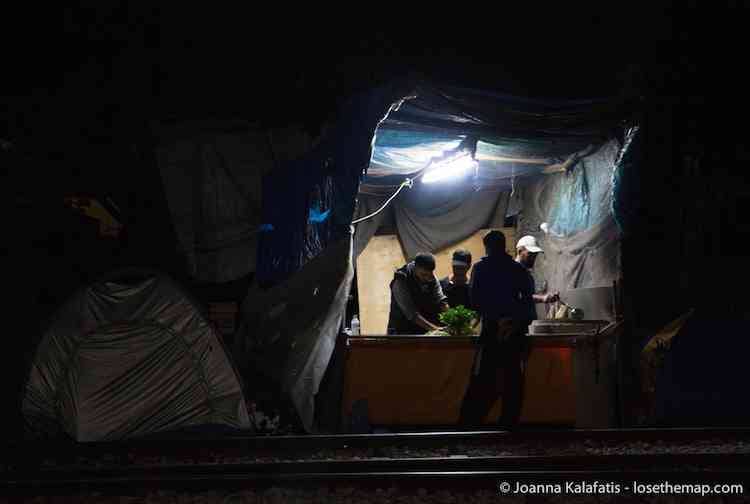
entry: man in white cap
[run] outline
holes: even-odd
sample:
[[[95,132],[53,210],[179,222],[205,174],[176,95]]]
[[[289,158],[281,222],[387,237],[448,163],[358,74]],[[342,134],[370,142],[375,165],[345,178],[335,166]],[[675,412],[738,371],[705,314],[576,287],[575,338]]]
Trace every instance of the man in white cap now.
[[[533,294],[531,299],[525,300],[530,320],[536,320],[536,312],[535,303],[553,303],[559,299],[559,293],[535,294],[535,283],[534,278],[530,271],[533,269],[538,253],[543,253],[543,249],[538,244],[536,238],[530,235],[526,235],[519,240],[516,247],[517,253],[515,260],[525,268],[528,274],[528,280],[530,283],[530,290]]]

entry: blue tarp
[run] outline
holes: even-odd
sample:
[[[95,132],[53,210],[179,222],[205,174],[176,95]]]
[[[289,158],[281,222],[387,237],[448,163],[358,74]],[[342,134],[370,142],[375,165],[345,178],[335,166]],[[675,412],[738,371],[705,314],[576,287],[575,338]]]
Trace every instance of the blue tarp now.
[[[412,177],[428,166],[431,160],[441,159],[456,151],[467,139],[467,135],[452,135],[420,131],[409,131],[380,127],[376,134],[372,158],[366,176],[363,180],[363,184],[375,186],[398,183],[406,177]],[[529,155],[528,148],[511,145],[497,145],[481,141],[476,142],[475,157],[478,162],[478,176],[483,185],[494,185],[513,176],[520,177],[536,175],[544,168],[543,164],[535,164],[501,161],[496,158],[535,158],[551,162],[563,161],[562,157],[548,158]],[[565,151],[569,154],[575,151]]]
[[[376,134],[373,155],[368,170],[368,180],[377,183],[373,178],[394,175],[408,175],[422,170],[434,158],[439,158],[458,147],[466,137],[462,135],[443,134],[426,132],[398,130],[384,128],[380,128]]]
[[[358,95],[341,107],[338,119],[324,139],[310,152],[300,159],[291,161],[263,178],[262,224],[259,242],[256,277],[261,284],[275,284],[285,279],[326,248],[328,244],[345,236],[349,231],[360,179],[370,162],[373,136],[378,125],[385,117],[395,102],[406,94],[397,83]],[[315,218],[324,215],[325,219]]]
[[[509,186],[511,176],[521,177],[537,174],[544,165],[482,159],[497,157],[519,157],[561,161],[570,154],[620,136],[630,105],[620,100],[599,100],[556,101],[527,99],[478,90],[401,81],[358,95],[341,107],[336,123],[316,149],[300,159],[290,162],[264,179],[263,217],[256,275],[261,283],[277,283],[296,271],[333,241],[348,234],[360,181],[373,186],[397,184],[424,169],[430,160],[455,150],[468,140],[474,145],[479,162],[477,184],[495,188]]]

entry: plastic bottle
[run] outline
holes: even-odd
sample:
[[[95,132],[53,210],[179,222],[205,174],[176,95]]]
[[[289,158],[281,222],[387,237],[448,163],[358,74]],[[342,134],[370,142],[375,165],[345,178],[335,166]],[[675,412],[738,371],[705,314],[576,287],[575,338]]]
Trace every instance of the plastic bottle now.
[[[351,324],[351,333],[354,337],[360,334],[360,322],[357,314],[355,314],[352,319]]]

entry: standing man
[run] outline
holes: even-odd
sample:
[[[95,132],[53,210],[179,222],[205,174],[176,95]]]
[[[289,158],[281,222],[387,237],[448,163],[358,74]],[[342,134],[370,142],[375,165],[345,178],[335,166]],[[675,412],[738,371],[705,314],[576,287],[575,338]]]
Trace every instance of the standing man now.
[[[538,254],[543,253],[543,249],[539,247],[535,238],[531,234],[521,238],[517,243],[516,248],[517,254],[515,260],[524,267],[529,285],[528,289],[532,293],[530,297],[524,299],[528,320],[536,320],[537,316],[535,303],[553,303],[559,299],[559,293],[535,294],[535,281],[531,271],[533,269]]]
[[[471,308],[468,277],[468,273],[471,267],[472,257],[470,251],[463,249],[459,249],[454,251],[452,258],[452,276],[441,279],[440,284],[443,292],[447,297],[448,304],[452,308],[462,305],[467,308]]]
[[[397,270],[390,285],[391,293],[391,302],[388,326],[388,334],[423,334],[430,331],[441,329],[438,314],[448,309],[447,299],[442,290],[440,284],[434,274],[435,266],[435,259],[433,255],[428,253],[419,253],[414,260]]]
[[[509,430],[515,428],[521,415],[521,407],[523,396],[523,376],[522,367],[527,346],[526,331],[532,320],[536,318],[534,287],[533,279],[526,266],[519,261],[515,261],[505,250],[505,236],[501,231],[493,230],[484,236],[484,244],[487,256],[477,263],[471,277],[471,300],[482,319],[482,332],[479,337],[480,348],[475,359],[474,368],[461,408],[460,421],[461,425],[478,426],[489,412],[498,396],[502,396],[502,415],[499,423]],[[536,247],[536,241],[532,244],[524,237],[518,243],[525,247],[524,257],[538,253],[528,249]],[[544,302],[553,302],[555,296],[544,297]]]
[[[460,424],[468,426],[479,426],[497,399],[502,394],[503,405],[500,423],[509,429],[514,428],[520,416],[522,396],[522,382],[521,365],[525,340],[525,330],[530,322],[528,310],[524,301],[532,296],[533,292],[527,278],[527,271],[506,252],[506,238],[500,230],[492,230],[486,234],[483,240],[487,255],[475,265],[472,276],[470,293],[473,306],[481,315],[482,329],[480,336],[480,346],[476,356],[472,374],[460,411]]]

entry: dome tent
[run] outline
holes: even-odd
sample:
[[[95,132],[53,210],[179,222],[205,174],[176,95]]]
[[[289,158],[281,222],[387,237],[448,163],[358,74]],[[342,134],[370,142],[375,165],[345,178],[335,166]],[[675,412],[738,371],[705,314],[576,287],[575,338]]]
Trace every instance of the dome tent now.
[[[228,428],[249,428],[248,414],[239,378],[219,337],[197,305],[175,282],[159,272],[133,269],[113,273],[74,294],[61,308],[52,320],[35,351],[23,393],[22,410],[28,434],[34,437],[49,437],[66,434],[77,441],[117,440],[206,425]]]

